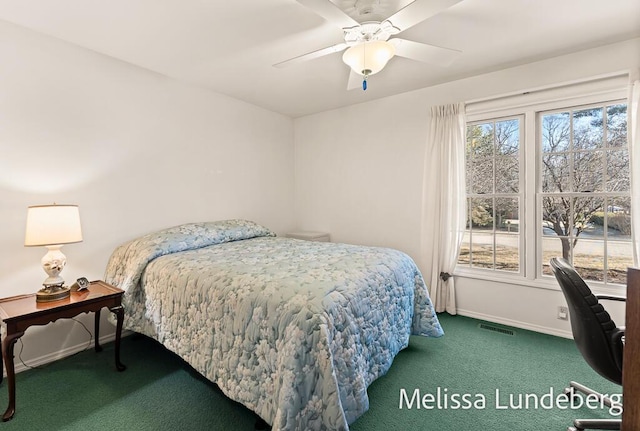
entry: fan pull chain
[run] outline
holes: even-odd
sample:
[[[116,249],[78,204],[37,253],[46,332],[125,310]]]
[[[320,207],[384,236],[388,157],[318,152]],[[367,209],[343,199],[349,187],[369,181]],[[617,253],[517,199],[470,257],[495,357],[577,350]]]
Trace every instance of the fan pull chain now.
[[[363,78],[362,87],[363,91],[366,91],[367,87],[367,78],[368,74],[367,73],[366,52],[367,44],[366,46],[367,41],[365,41],[363,45],[363,51],[362,49],[363,55],[363,61],[362,63],[364,67],[363,74]]]

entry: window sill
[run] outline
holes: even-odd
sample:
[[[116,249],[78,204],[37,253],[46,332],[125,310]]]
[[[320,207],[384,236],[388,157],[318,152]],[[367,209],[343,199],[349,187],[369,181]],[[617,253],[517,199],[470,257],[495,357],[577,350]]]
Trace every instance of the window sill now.
[[[517,286],[558,291],[561,291],[554,277],[547,277],[531,280],[518,275],[513,275],[501,272],[492,272],[480,270],[476,270],[467,268],[456,268],[453,275],[457,277],[490,281]],[[618,295],[625,293],[625,285],[605,285],[601,283],[587,280],[586,282],[595,294],[613,294]]]

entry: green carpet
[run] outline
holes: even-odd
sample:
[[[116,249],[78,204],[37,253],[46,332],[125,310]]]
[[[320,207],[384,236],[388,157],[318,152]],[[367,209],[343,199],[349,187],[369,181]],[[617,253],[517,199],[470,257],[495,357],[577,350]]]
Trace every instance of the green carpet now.
[[[440,315],[446,335],[438,340],[412,336],[409,347],[399,354],[387,375],[374,382],[369,388],[370,410],[350,426],[353,431],[376,430],[532,430],[565,430],[574,417],[610,417],[608,410],[583,407],[579,410],[535,407],[532,400],[552,391],[555,399],[571,379],[608,393],[621,393],[620,387],[608,382],[593,372],[583,360],[572,341],[518,329],[511,335],[479,328],[480,321],[459,316]],[[100,353],[89,351],[17,375],[17,411],[13,420],[0,425],[1,431],[22,430],[253,430],[256,417],[249,410],[225,397],[218,389],[157,343],[145,337],[131,336],[122,340],[122,361],[129,367],[122,373],[115,371],[112,342]],[[518,405],[518,395],[531,394],[529,408],[510,408],[510,395]],[[456,393],[462,402],[464,393],[475,407],[454,409]],[[0,390],[0,402],[4,408],[8,400],[5,379]],[[417,388],[421,399],[427,394],[425,407],[417,408],[417,399],[412,399]],[[441,395],[440,407],[429,399],[429,394],[436,396],[439,387]],[[406,394],[403,410],[399,408],[402,389]],[[496,402],[496,389],[501,393]],[[484,397],[484,406],[477,403]],[[445,397],[449,406],[443,408]],[[413,400],[412,409],[406,406]]]

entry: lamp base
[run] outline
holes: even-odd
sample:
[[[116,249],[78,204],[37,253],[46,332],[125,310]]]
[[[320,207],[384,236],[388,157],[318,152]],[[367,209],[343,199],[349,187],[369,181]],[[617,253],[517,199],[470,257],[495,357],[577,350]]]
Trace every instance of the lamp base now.
[[[52,286],[46,286],[40,290],[36,294],[36,302],[49,302],[64,299],[70,296],[70,288],[66,286],[58,285]]]

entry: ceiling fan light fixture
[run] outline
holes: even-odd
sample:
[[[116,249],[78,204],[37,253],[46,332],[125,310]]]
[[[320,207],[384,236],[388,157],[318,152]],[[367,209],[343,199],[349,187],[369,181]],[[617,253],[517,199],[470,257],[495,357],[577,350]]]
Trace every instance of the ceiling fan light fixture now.
[[[356,73],[360,75],[367,76],[372,75],[382,70],[390,59],[395,55],[395,49],[393,45],[386,41],[368,41],[353,46],[347,49],[343,55],[343,62],[349,66]]]

